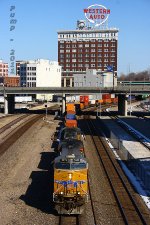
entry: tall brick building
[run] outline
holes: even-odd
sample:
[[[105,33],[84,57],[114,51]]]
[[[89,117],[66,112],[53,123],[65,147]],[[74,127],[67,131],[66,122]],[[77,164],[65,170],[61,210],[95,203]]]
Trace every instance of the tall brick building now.
[[[77,21],[77,26],[76,30],[70,30],[58,31],[58,61],[62,68],[62,86],[74,86],[74,81],[73,74],[78,74],[85,73],[87,68],[92,69],[96,69],[102,73],[107,70],[107,66],[112,66],[115,75],[117,75],[117,57],[118,35],[118,29],[114,28],[108,28],[106,21],[108,18],[108,14],[110,14],[110,10],[108,10],[104,7],[96,4],[91,6],[84,10],[84,14],[85,12],[86,19],[93,23],[97,24],[97,19],[94,21],[91,20],[91,18],[100,18],[98,26],[94,26],[90,27],[88,22],[81,20]],[[105,23],[102,22],[103,18]],[[87,19],[89,15],[90,19]],[[99,24],[103,24],[100,27]]]

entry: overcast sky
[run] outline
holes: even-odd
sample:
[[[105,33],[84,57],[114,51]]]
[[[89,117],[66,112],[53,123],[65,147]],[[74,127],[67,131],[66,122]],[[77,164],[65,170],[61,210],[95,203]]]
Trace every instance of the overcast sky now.
[[[76,21],[80,19],[85,19],[83,9],[93,4],[98,4],[103,5],[111,10],[108,23],[109,27],[114,27],[119,28],[118,53],[118,75],[122,72],[124,73],[141,71],[150,68],[150,18],[149,14],[150,10],[150,0],[103,0],[99,1],[87,0],[24,0],[0,0],[0,28],[1,32],[0,39],[0,58],[7,62],[9,62],[11,48],[15,48],[15,56],[16,60],[22,60],[42,58],[46,59],[55,60],[57,61],[58,57],[57,42],[57,31],[62,30],[71,30],[76,28]],[[10,10],[11,6],[15,6],[14,12],[17,22],[13,31],[10,31]],[[9,40],[13,38],[13,43]]]

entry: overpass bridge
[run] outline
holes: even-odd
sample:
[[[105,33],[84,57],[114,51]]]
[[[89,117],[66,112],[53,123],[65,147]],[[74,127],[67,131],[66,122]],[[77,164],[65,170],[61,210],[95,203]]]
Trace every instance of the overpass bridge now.
[[[125,85],[122,83],[115,87],[10,87],[0,86],[0,94],[4,95],[4,106],[5,114],[9,113],[13,113],[14,109],[14,96],[17,94],[62,94],[63,98],[63,113],[65,110],[65,106],[66,96],[69,95],[89,95],[100,93],[104,93],[117,94],[118,96],[118,109],[120,114],[123,115],[127,115],[127,99],[128,95],[134,94],[135,95],[150,94],[150,85],[143,85],[145,84],[137,85],[129,84],[131,85]]]

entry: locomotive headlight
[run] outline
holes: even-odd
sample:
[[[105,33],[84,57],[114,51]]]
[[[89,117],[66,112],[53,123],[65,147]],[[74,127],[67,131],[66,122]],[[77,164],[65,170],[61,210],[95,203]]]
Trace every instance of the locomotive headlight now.
[[[63,192],[60,192],[61,195],[63,195]]]
[[[68,174],[70,181],[72,178],[72,174],[70,173]]]
[[[82,193],[78,192],[76,193],[79,195]]]

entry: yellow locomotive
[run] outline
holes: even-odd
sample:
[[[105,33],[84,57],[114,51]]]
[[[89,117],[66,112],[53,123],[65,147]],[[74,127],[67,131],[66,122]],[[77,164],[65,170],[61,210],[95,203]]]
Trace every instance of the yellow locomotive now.
[[[54,187],[53,200],[55,204],[55,208],[59,214],[80,214],[83,212],[85,203],[88,201],[88,182],[87,178],[88,164],[86,159],[84,156],[83,152],[80,151],[80,149],[70,144],[65,148],[64,146],[61,152],[61,155],[56,158],[55,157],[54,166]],[[77,139],[76,142],[78,142]]]

